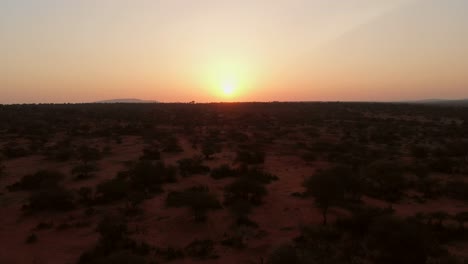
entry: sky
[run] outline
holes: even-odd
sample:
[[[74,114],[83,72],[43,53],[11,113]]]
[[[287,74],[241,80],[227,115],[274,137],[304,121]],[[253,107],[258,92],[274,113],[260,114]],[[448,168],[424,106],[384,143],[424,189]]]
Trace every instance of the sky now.
[[[393,101],[438,98],[468,98],[468,1],[460,0],[214,0],[0,0],[0,103],[39,103],[88,102],[119,98],[135,98],[165,102],[262,101]]]

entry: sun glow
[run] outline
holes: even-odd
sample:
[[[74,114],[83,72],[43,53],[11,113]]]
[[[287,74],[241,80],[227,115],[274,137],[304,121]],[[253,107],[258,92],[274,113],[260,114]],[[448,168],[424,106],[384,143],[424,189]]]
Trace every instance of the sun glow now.
[[[221,84],[222,91],[224,95],[229,97],[234,95],[234,94],[236,90],[236,86],[235,82],[231,81],[227,81]]]
[[[200,80],[202,85],[213,101],[239,101],[244,100],[252,90],[254,86],[254,79],[259,75],[253,71],[254,67],[252,62],[240,55],[236,56],[213,56],[213,59],[207,60],[203,66],[199,67],[197,75]]]

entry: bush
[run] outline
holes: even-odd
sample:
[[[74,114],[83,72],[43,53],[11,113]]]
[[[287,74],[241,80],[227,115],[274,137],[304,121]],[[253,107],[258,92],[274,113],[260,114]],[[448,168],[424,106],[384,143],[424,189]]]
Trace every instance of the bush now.
[[[11,159],[23,157],[29,155],[29,151],[25,148],[15,143],[9,143],[3,147],[3,153],[6,158]]]
[[[461,200],[468,201],[468,183],[467,183],[463,181],[454,180],[452,181],[448,181],[445,185],[445,192],[450,198]]]
[[[429,151],[429,150],[426,146],[422,145],[413,145],[410,147],[410,151],[413,156],[414,157],[419,159],[423,159],[428,157]]]
[[[236,161],[239,162],[247,164],[260,164],[264,163],[265,158],[265,154],[263,151],[257,150],[239,150],[237,153]]]
[[[373,252],[372,257],[376,263],[389,264],[399,263],[406,264],[425,264],[435,247],[435,243],[427,231],[420,226],[399,220],[392,217],[380,217],[370,226],[368,238],[366,243],[369,249]]]
[[[205,259],[216,258],[217,256],[215,255],[214,248],[214,242],[211,240],[196,240],[192,242],[185,248],[185,250],[186,254],[191,257],[201,259]]]
[[[4,177],[6,174],[5,166],[0,162],[0,178]]]
[[[166,201],[166,205],[170,207],[186,207],[190,208],[195,218],[195,221],[205,221],[206,217],[206,213],[210,210],[220,209],[221,207],[219,202],[215,196],[209,192],[207,187],[199,186],[201,187],[193,187],[186,190],[182,192],[172,192],[168,194]]]
[[[297,251],[293,246],[289,245],[284,245],[275,249],[270,255],[266,263],[269,264],[285,264],[289,263],[294,264],[298,264],[305,263],[301,260]]]
[[[105,202],[108,202],[122,199],[126,196],[130,189],[128,184],[124,179],[118,178],[113,178],[115,179],[108,180],[101,183],[97,185],[96,189],[97,195],[101,195],[100,199]]]
[[[317,174],[309,178],[305,181],[304,186],[306,187],[307,193],[313,196],[318,207],[322,210],[323,222],[324,225],[327,224],[327,214],[329,207],[337,204],[343,200],[345,192],[344,186],[344,182],[341,180],[340,175],[341,172],[333,168],[333,169],[318,172]]]
[[[161,155],[158,147],[154,145],[150,146],[146,146],[143,150],[143,154],[140,158],[140,160],[161,160]]]
[[[37,190],[47,188],[56,187],[59,182],[65,178],[63,174],[57,171],[47,170],[41,170],[33,174],[23,176],[20,181],[12,185],[8,186],[9,191],[26,190]]]
[[[268,184],[278,179],[278,177],[274,175],[264,171],[258,168],[249,168],[246,166],[242,166],[238,171],[239,176],[243,178],[244,178],[264,184]]]
[[[148,263],[145,257],[133,253],[129,250],[123,250],[121,251],[113,252],[106,256],[98,258],[92,262],[90,263],[101,264],[143,264]]]
[[[78,157],[82,162],[86,163],[88,162],[100,160],[102,158],[102,154],[99,149],[95,148],[96,147],[91,147],[84,145],[85,146],[81,146],[78,150]]]
[[[89,187],[80,187],[80,189],[78,189],[79,201],[80,202],[86,205],[91,205],[93,201],[93,196],[92,198],[93,190],[93,189]]]
[[[141,191],[148,192],[156,193],[161,192],[161,185],[166,182],[176,182],[176,168],[171,166],[166,166],[163,162],[140,161],[133,165],[128,173],[130,176],[130,183],[134,189]]]
[[[172,153],[178,153],[183,152],[183,150],[179,144],[177,138],[172,136],[169,136],[162,141],[162,150],[163,152]]]
[[[83,163],[78,165],[73,168],[71,172],[74,176],[76,180],[83,180],[91,178],[94,176],[94,172],[98,171],[99,169],[96,163],[94,162],[90,163]]]
[[[394,162],[382,160],[383,161],[377,161],[371,164],[366,168],[364,172],[365,176],[365,189],[368,195],[378,198],[380,198],[390,202],[395,202],[401,199],[403,195],[405,189],[407,188],[408,184],[403,174],[403,170],[400,164]]]
[[[144,256],[149,254],[150,250],[150,246],[145,243],[138,243],[128,237],[128,228],[123,218],[107,215],[99,222],[97,230],[101,236],[96,247],[91,250],[86,252],[81,255],[78,263],[88,264],[115,263],[131,264],[136,263],[146,263],[146,259]]]
[[[210,168],[202,164],[202,159],[198,157],[193,157],[195,158],[188,158],[182,159],[177,161],[179,168],[179,169],[181,176],[186,177],[195,174],[203,174],[209,172]]]
[[[221,146],[213,141],[214,140],[206,140],[202,145],[202,152],[205,157],[205,159],[211,159],[214,154],[221,152]]]
[[[182,250],[170,247],[166,247],[168,248],[157,248],[156,250],[157,254],[161,255],[163,256],[165,260],[170,261],[177,259],[183,258],[184,257],[184,253]]]
[[[36,243],[38,239],[36,234],[33,233],[31,234],[27,237],[25,241],[27,244],[31,244]]]
[[[26,208],[27,209],[34,212],[39,211],[65,211],[69,210],[74,209],[74,201],[72,193],[60,186],[56,186],[48,189],[44,189],[34,193],[29,197],[29,203]]]
[[[262,197],[267,194],[267,190],[264,185],[264,184],[258,181],[254,180],[244,177],[237,179],[233,182],[225,187],[225,205],[231,205],[235,202],[241,201],[245,201],[252,205],[257,205],[261,204]]]
[[[220,179],[230,177],[236,177],[238,174],[236,170],[230,168],[232,167],[228,166],[230,165],[224,164],[220,166],[211,170],[210,176],[215,179]]]

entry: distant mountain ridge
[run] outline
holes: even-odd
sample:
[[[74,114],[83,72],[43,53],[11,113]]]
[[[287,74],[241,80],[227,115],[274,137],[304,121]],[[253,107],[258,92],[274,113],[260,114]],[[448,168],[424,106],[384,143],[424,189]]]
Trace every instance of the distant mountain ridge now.
[[[425,99],[427,100],[409,101],[408,103],[420,104],[435,105],[454,106],[468,106],[468,99]]]
[[[121,99],[115,99],[105,100],[94,102],[97,103],[158,103],[158,101],[150,100],[144,100],[133,98],[125,98]]]

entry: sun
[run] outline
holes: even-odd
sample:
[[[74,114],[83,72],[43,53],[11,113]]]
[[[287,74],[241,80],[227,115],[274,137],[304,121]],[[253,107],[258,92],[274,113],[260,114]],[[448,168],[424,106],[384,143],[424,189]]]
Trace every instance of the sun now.
[[[213,101],[237,101],[243,99],[247,91],[250,91],[252,86],[251,79],[253,74],[250,69],[250,64],[245,61],[233,58],[223,58],[218,58],[209,61],[198,69],[200,71],[195,74],[199,80],[201,85]]]
[[[234,83],[228,82],[227,83],[223,83],[221,86],[223,94],[226,96],[232,96],[234,93],[236,89],[236,85]]]

